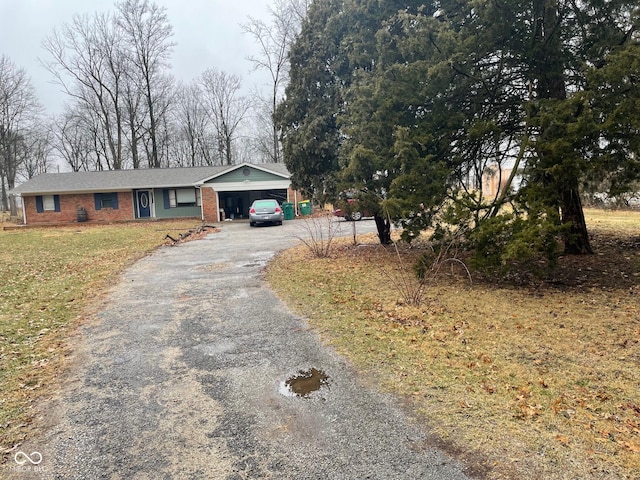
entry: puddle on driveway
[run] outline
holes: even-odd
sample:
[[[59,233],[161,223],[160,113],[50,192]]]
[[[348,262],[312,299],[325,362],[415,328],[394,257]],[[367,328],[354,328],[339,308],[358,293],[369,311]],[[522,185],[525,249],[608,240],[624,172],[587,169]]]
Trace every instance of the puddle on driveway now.
[[[295,375],[282,382],[279,390],[282,395],[290,397],[302,397],[307,398],[314,392],[319,390],[323,387],[329,387],[329,377],[322,371],[315,368],[312,368],[308,370],[301,370]]]

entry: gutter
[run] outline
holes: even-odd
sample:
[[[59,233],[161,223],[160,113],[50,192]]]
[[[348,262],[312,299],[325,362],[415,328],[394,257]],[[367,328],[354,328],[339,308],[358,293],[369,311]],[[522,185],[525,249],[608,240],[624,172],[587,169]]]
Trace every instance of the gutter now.
[[[205,218],[204,217],[204,203],[202,195],[202,190],[201,185],[195,185],[194,188],[195,188],[199,191],[200,195],[200,201],[201,215],[201,219],[204,223]]]
[[[21,206],[23,214],[23,225],[27,225],[26,211],[25,204],[24,200],[23,200],[21,195],[19,195],[21,199]]]

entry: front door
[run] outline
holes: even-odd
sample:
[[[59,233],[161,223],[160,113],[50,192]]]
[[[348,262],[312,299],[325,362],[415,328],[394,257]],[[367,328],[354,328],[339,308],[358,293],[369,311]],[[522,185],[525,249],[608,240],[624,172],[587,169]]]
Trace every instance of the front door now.
[[[147,218],[151,217],[151,204],[152,202],[151,191],[145,190],[139,190],[136,194],[137,202],[138,218]]]

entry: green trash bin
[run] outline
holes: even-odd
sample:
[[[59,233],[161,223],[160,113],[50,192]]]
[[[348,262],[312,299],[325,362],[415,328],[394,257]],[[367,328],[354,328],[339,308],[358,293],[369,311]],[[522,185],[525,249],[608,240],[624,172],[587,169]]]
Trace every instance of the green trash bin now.
[[[304,215],[309,215],[312,213],[311,208],[311,204],[310,200],[304,200],[306,201],[302,201],[298,202],[298,207],[301,215],[306,216]]]
[[[295,216],[294,204],[290,202],[283,202],[282,205],[283,210],[284,214],[284,220],[293,220]]]

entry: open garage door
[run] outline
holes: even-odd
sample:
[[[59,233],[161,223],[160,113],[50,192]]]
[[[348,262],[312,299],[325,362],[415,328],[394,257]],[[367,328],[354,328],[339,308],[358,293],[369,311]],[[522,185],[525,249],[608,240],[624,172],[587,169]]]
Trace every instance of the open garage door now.
[[[261,199],[276,199],[281,204],[287,201],[287,189],[272,189],[270,190],[256,190],[242,191],[218,192],[219,200],[219,209],[224,212],[224,219],[248,219],[248,211],[253,201]]]

